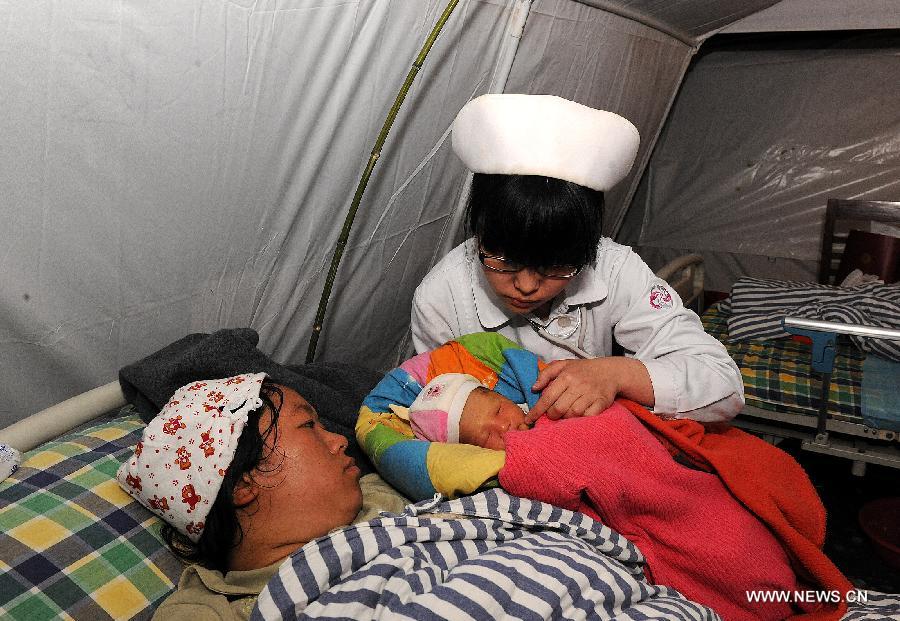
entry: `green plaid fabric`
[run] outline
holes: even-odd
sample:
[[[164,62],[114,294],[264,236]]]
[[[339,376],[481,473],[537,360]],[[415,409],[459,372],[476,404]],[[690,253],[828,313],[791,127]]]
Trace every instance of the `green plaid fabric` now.
[[[148,619],[157,603],[172,592],[184,566],[165,546],[160,537],[161,521],[120,489],[114,477],[119,464],[131,454],[131,448],[139,440],[144,424],[129,406],[112,419],[92,423],[25,454],[21,467],[0,485],[0,615],[2,619],[36,621],[63,619]]]
[[[740,369],[743,377],[746,403],[763,409],[815,415],[820,405],[821,387],[819,375],[811,369],[811,345],[790,339],[768,340],[728,341],[727,313],[719,304],[715,304],[703,314],[702,319],[705,330],[722,342]],[[830,413],[848,418],[861,419],[860,400],[863,362],[866,356],[848,341],[839,340],[831,380],[828,407]]]

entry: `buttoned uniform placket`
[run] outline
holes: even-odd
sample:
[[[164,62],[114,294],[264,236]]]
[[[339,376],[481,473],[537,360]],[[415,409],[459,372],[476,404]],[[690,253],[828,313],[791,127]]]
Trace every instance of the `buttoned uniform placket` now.
[[[546,338],[547,335],[554,338],[563,341],[577,350],[572,352],[581,357],[586,357],[582,354],[576,353],[578,349],[583,351],[587,326],[582,324],[587,321],[587,317],[578,306],[567,305],[563,299],[552,309],[546,320],[529,313],[527,317],[534,330]]]

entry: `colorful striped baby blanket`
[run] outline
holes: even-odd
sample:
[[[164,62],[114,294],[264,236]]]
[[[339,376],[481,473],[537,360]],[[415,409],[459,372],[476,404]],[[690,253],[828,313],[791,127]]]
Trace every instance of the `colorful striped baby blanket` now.
[[[533,354],[498,333],[477,333],[462,336],[434,350],[415,356],[387,374],[364,400],[356,425],[356,436],[360,445],[375,465],[380,475],[409,498],[415,501],[432,498],[436,492],[450,498],[472,493],[479,489],[496,485],[496,477],[505,462],[505,452],[470,445],[429,442],[414,437],[408,418],[407,410],[424,386],[436,376],[445,373],[469,373],[487,387],[517,402],[534,406],[540,394],[529,391],[545,363]]]

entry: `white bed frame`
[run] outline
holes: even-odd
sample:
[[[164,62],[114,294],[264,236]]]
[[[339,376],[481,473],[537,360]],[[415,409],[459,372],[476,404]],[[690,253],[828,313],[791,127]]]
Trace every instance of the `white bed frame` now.
[[[0,442],[23,452],[30,450],[45,442],[53,439],[82,424],[127,404],[118,381],[114,381],[73,397],[32,415],[0,430]]]

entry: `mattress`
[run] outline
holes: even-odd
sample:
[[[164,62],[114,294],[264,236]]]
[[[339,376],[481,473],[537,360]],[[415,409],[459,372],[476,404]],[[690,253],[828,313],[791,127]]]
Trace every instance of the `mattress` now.
[[[123,491],[114,477],[117,469],[139,439],[144,424],[129,405],[113,415],[84,425],[25,454],[20,468],[0,484],[0,618],[12,620],[47,621],[63,618],[84,619],[149,619],[156,605],[174,589],[184,565],[166,548],[160,536],[161,521]]]
[[[705,330],[723,343],[741,371],[745,388],[745,399],[748,405],[771,411],[786,411],[799,414],[817,415],[821,400],[821,387],[819,375],[811,367],[811,345],[795,339],[728,341],[727,306],[717,303],[710,307],[701,317]],[[847,340],[839,339],[830,385],[828,404],[829,413],[833,418],[856,422],[862,422],[861,403],[862,370],[866,354],[860,351]]]

